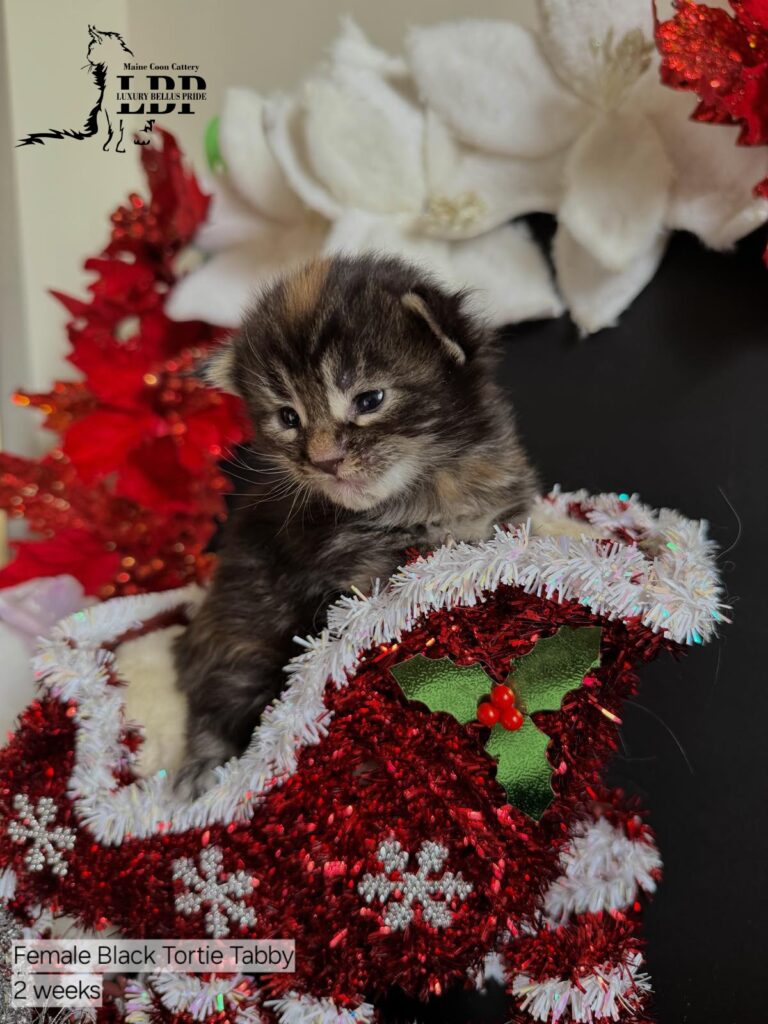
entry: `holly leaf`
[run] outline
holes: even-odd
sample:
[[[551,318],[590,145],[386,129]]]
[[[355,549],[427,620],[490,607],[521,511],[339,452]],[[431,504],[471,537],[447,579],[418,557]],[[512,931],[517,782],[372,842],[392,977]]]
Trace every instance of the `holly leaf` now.
[[[448,712],[462,725],[477,719],[477,703],[490,692],[492,681],[480,665],[458,666],[448,658],[432,659],[417,655],[392,667],[391,670],[407,699],[423,703],[433,712]]]
[[[518,707],[527,714],[539,711],[559,711],[564,695],[581,685],[584,676],[599,665],[601,627],[573,627],[563,626],[552,636],[538,641],[530,652],[515,663],[506,682],[514,690]]]
[[[498,724],[493,726],[485,751],[497,760],[496,778],[506,791],[510,803],[532,819],[538,821],[555,796],[551,786],[552,768],[547,757],[547,750],[550,740],[549,736],[538,729],[531,718],[526,717],[522,726],[517,731],[511,731]]]
[[[514,663],[507,681],[515,694],[516,705],[525,715],[522,727],[513,731],[498,723],[492,727],[485,751],[497,761],[496,779],[506,791],[510,803],[537,822],[555,797],[551,786],[552,768],[546,755],[551,738],[536,726],[530,714],[540,711],[558,711],[566,693],[580,687],[584,676],[599,665],[601,627],[573,627],[563,626],[551,637],[537,641],[531,651]],[[395,666],[391,670],[407,699],[422,702],[432,711],[448,712],[463,724],[476,720],[478,703],[490,693],[493,683],[480,665],[457,666],[449,658],[431,659],[417,655]]]

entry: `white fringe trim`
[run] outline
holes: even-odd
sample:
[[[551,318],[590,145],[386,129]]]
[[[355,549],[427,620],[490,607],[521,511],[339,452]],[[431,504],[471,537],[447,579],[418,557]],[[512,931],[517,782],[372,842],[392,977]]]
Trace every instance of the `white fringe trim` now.
[[[6,901],[11,901],[15,895],[17,883],[17,877],[13,869],[7,868],[0,871],[0,900]]]
[[[668,510],[655,513],[632,497],[624,501],[612,495],[562,494],[558,491],[537,503],[536,519],[563,518],[570,500],[583,502],[605,530],[609,543],[584,536],[531,537],[528,525],[507,533],[498,529],[493,539],[477,545],[457,544],[402,568],[368,598],[345,596],[329,609],[327,630],[315,638],[295,638],[306,650],[285,666],[289,679],[281,698],[266,709],[245,754],[218,769],[219,782],[190,804],[179,801],[165,773],[116,789],[113,772],[131,759],[120,739],[123,700],[120,688],[106,685],[113,656],[101,647],[144,620],[183,604],[193,608],[202,594],[197,588],[116,599],[79,612],[61,622],[41,646],[34,663],[37,673],[59,700],[76,700],[76,757],[68,788],[80,818],[101,842],[118,845],[127,834],[140,839],[164,831],[177,833],[211,824],[249,821],[260,798],[296,771],[298,750],[319,742],[327,732],[330,715],[323,698],[329,678],[341,687],[355,671],[362,653],[376,644],[396,641],[430,610],[477,604],[503,583],[559,601],[577,599],[596,614],[611,619],[636,615],[647,626],[681,642],[702,642],[711,637],[723,615],[713,544],[706,538],[706,526]],[[632,546],[609,538],[618,527],[633,530],[640,543]]]
[[[264,1006],[274,1010],[281,1024],[370,1024],[373,1020],[374,1008],[371,1004],[363,1003],[351,1010],[337,1007],[333,1001],[327,998],[318,999],[309,995],[290,992],[287,996],[265,1002]]]
[[[569,980],[548,979],[542,982],[534,982],[523,973],[514,978],[512,988],[513,994],[521,998],[520,1006],[535,1020],[555,1024],[567,1014],[566,1020],[579,1024],[608,1020],[617,1021],[623,1013],[636,1010],[651,987],[648,975],[640,972],[643,961],[640,953],[635,953],[626,964],[616,965],[606,964],[594,972],[580,977],[578,987]]]
[[[144,977],[129,980],[126,986],[125,997],[126,1024],[147,1024],[151,1021],[154,1005],[158,1000],[164,1008],[174,1013],[188,1013],[194,1020],[202,1022],[221,1011],[222,1005],[237,1024],[261,1024],[263,1017],[259,1012],[255,1001],[238,990],[237,986],[246,978],[242,975],[229,976],[205,981],[194,975],[168,972],[157,972]]]
[[[574,829],[570,844],[561,857],[562,874],[550,887],[543,898],[543,909],[551,924],[560,925],[574,914],[625,909],[634,902],[640,889],[651,894],[657,889],[653,873],[661,868],[662,863],[657,849],[647,841],[631,841],[622,829],[614,827],[605,818],[593,823],[581,823]]]

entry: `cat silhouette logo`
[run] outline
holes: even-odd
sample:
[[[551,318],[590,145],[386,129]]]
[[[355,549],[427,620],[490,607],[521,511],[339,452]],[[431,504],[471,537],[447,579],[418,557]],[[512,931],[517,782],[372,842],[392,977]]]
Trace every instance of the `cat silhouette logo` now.
[[[139,63],[132,59],[133,53],[119,32],[105,32],[89,24],[88,29],[89,41],[85,64],[80,70],[87,72],[93,89],[93,102],[82,128],[52,128],[47,131],[37,131],[18,140],[18,145],[44,144],[50,139],[72,138],[80,140],[103,136],[102,150],[125,154],[123,140],[128,117],[134,120],[134,145],[147,145],[157,116],[169,114],[195,114],[195,104],[206,100],[206,81],[198,74],[201,66],[184,63]]]
[[[118,137],[111,151],[124,154],[124,114],[139,111],[125,111],[125,105],[118,101],[118,77],[125,65],[125,56],[133,57],[133,51],[128,47],[120,33],[100,30],[89,24],[88,29],[90,39],[86,53],[87,64],[80,69],[90,72],[96,94],[95,101],[81,128],[52,129],[29,134],[18,142],[17,147],[37,144],[44,145],[47,141],[64,139],[83,140],[99,135],[105,135],[102,150],[109,151],[113,140]],[[154,123],[154,119],[144,119],[144,126],[134,140],[134,144],[147,145]]]

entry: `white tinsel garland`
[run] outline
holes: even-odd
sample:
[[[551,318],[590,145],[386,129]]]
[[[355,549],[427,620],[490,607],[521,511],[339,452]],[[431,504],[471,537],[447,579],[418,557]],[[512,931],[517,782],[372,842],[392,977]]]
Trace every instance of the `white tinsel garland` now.
[[[353,1009],[339,1008],[331,999],[323,998],[319,999],[309,995],[289,992],[286,996],[265,1002],[265,1006],[276,1012],[280,1024],[371,1024],[374,1018],[374,1008],[371,1004],[363,1003]]]
[[[6,902],[10,902],[13,898],[15,894],[17,881],[17,877],[14,871],[10,867],[0,871],[0,900]]]
[[[188,1013],[194,1020],[203,1021],[224,1009],[233,1014],[238,1024],[257,1023],[262,1019],[251,999],[238,988],[246,978],[242,975],[231,975],[206,981],[195,975],[171,972],[158,972],[147,975],[142,981],[135,980],[129,981],[126,991],[126,1024],[142,1024],[155,994],[164,1007],[174,1013]],[[243,1016],[249,1010],[249,1016]]]
[[[616,964],[607,963],[593,973],[581,975],[577,984],[567,979],[550,979],[540,982],[532,981],[527,975],[521,974],[515,977],[512,984],[513,994],[519,998],[521,1009],[526,1010],[534,1020],[556,1024],[561,1020],[581,1024],[592,1024],[604,1020],[619,1020],[622,1014],[637,1007],[645,994],[651,990],[650,981],[647,974],[641,972],[643,958],[636,952],[626,963]]]
[[[625,524],[628,507],[636,506],[640,543],[600,542],[589,536],[531,536],[528,525],[509,532],[499,530],[492,540],[476,545],[461,544],[408,564],[368,598],[346,596],[329,609],[328,627],[319,637],[298,640],[306,650],[285,667],[290,679],[280,699],[267,708],[245,754],[218,769],[219,782],[190,804],[179,801],[165,772],[116,789],[114,771],[129,757],[121,741],[121,689],[105,685],[114,656],[101,647],[153,615],[183,605],[195,606],[200,595],[198,588],[113,600],[70,616],[43,644],[35,662],[37,673],[59,700],[77,700],[75,762],[68,787],[80,817],[103,843],[119,843],[127,832],[138,838],[155,834],[159,826],[177,832],[214,823],[249,820],[260,797],[295,771],[298,749],[321,741],[330,716],[322,698],[328,678],[344,686],[366,647],[397,640],[422,616],[435,609],[476,604],[502,583],[560,601],[576,598],[595,613],[611,619],[631,615],[680,642],[701,643],[712,636],[723,611],[712,543],[706,538],[706,526],[668,510],[655,513],[632,498],[620,499],[621,524]],[[604,517],[604,537],[611,538],[610,513],[616,497],[555,494],[538,502],[535,517],[539,522],[558,515],[574,501]]]
[[[543,910],[553,925],[563,924],[570,916],[591,912],[624,910],[634,902],[640,890],[652,894],[656,888],[655,876],[661,869],[661,859],[655,846],[646,841],[629,839],[622,830],[602,819],[596,822],[582,822],[573,830],[570,843],[561,857],[562,874],[550,887],[543,897]]]
[[[225,1009],[235,1024],[263,1024],[264,1016],[259,1012],[258,1003],[238,989],[245,978],[240,975],[217,978],[206,981],[196,976],[165,972],[160,972],[129,980],[125,992],[125,1024],[152,1024],[154,1010],[157,1004],[174,1013],[187,1013],[195,1020],[201,1021]],[[338,1007],[331,999],[290,992],[283,996],[266,1002],[264,1006],[273,1011],[281,1024],[372,1024],[375,1008],[365,1002],[352,1009]]]

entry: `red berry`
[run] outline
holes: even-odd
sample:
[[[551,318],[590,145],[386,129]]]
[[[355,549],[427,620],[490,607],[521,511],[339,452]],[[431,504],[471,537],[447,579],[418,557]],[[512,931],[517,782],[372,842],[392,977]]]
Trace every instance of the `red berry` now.
[[[494,725],[499,721],[500,715],[499,709],[489,702],[485,702],[480,704],[477,710],[477,719],[484,725],[490,727]]]
[[[494,705],[501,710],[514,706],[515,699],[513,691],[507,685],[500,684],[493,687],[491,694],[491,699]]]
[[[516,731],[523,725],[524,717],[521,711],[515,707],[511,707],[504,710],[501,715],[500,721],[502,726],[506,729],[512,731]]]

